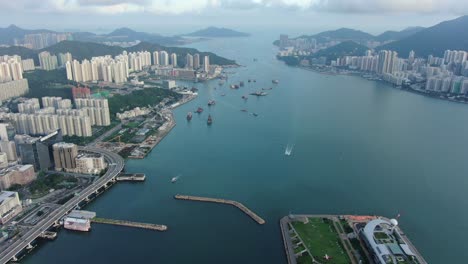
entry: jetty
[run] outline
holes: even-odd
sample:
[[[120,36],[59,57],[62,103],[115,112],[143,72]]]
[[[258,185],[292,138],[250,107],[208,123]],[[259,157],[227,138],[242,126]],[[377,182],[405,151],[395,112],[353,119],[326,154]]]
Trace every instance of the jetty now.
[[[90,220],[94,223],[105,224],[123,226],[139,228],[152,230],[161,231],[166,231],[168,226],[162,225],[148,223],[132,222],[133,221],[119,220],[100,218],[94,218]]]
[[[217,198],[202,197],[196,196],[183,195],[177,194],[174,199],[183,200],[198,201],[203,202],[207,202],[225,204],[231,205],[236,207],[252,218],[255,221],[259,224],[265,224],[265,220],[263,219],[248,208],[241,203],[240,203],[236,201]]]
[[[144,175],[146,174],[141,173],[127,174],[121,173],[120,175],[116,177],[116,180],[119,181],[126,181],[137,182],[141,182],[145,181],[146,176]]]

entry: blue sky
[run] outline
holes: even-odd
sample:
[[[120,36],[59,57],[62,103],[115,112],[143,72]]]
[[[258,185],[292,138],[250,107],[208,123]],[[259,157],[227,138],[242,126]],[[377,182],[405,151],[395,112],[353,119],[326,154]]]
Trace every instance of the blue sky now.
[[[47,28],[59,30],[77,30],[104,31],[124,26],[136,29],[167,34],[176,34],[207,26],[222,26],[249,31],[268,29],[275,29],[280,31],[291,30],[298,32],[310,33],[342,27],[350,27],[374,33],[379,33],[388,29],[398,30],[410,26],[427,26],[468,13],[468,1],[444,0],[132,0],[0,0],[0,27],[12,24],[28,28]]]

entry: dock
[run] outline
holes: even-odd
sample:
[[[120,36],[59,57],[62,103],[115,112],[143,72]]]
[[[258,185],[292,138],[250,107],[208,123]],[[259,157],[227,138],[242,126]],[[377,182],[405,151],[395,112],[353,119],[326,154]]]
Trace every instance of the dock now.
[[[137,182],[141,182],[145,181],[146,177],[145,174],[141,173],[136,173],[132,174],[121,174],[118,176],[116,178],[117,181],[124,181]]]
[[[176,194],[178,195],[175,195],[175,199],[181,200],[185,200],[196,201],[205,202],[218,203],[231,205],[236,207],[242,211],[250,217],[259,224],[263,225],[264,223],[265,225],[265,220],[263,219],[245,206],[243,204],[236,201],[217,198],[202,197]]]
[[[105,224],[114,225],[132,227],[146,229],[158,231],[166,231],[168,226],[162,225],[148,223],[132,222],[133,221],[119,220],[101,218],[94,218],[90,221],[94,223]]]

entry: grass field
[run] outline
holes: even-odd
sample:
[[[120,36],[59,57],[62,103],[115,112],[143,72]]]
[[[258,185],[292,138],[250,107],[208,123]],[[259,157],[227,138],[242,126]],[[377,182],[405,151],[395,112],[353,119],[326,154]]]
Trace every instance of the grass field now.
[[[351,263],[348,256],[342,247],[340,240],[331,220],[325,221],[321,218],[310,218],[309,223],[305,224],[301,222],[293,222],[292,224],[298,234],[304,242],[311,253],[317,261],[322,262],[323,256],[327,255],[333,258],[325,263],[333,264],[347,264]]]

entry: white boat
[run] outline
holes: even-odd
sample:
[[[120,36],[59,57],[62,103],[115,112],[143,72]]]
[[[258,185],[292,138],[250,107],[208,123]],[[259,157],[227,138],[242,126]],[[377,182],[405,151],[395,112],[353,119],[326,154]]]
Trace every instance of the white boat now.
[[[177,177],[173,177],[171,180],[172,183],[175,183],[179,178],[179,176],[175,176]]]
[[[294,145],[288,144],[286,148],[285,153],[286,156],[290,156],[292,153],[292,152]]]

